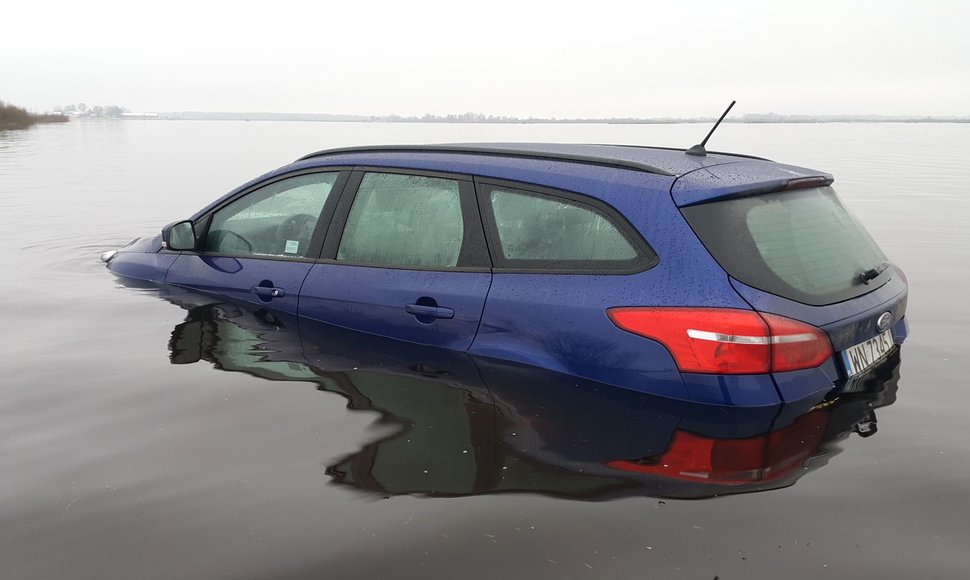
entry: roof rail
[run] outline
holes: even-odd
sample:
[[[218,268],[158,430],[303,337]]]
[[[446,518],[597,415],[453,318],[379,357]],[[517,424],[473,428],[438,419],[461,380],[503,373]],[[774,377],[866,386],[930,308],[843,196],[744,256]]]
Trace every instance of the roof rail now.
[[[597,143],[596,145],[634,148],[641,149],[647,149],[682,152],[685,153],[686,149],[677,147],[655,146],[628,144]],[[709,154],[720,155],[765,161],[772,161],[771,159],[754,155],[722,151],[708,151]]]
[[[520,150],[484,146],[480,147],[459,145],[393,145],[391,146],[363,146],[331,149],[318,151],[301,157],[297,161],[332,155],[353,153],[384,152],[472,154],[558,161],[565,161],[635,170],[663,176],[674,176],[675,174],[653,166],[635,161],[593,156],[529,150],[524,149]]]

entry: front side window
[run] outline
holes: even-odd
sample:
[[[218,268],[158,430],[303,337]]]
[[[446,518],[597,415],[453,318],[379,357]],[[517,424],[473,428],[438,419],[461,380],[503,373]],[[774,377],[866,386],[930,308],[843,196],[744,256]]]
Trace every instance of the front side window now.
[[[554,269],[578,269],[621,270],[638,261],[641,256],[634,244],[604,213],[588,205],[568,199],[500,187],[488,189],[488,198],[499,243],[500,256],[507,267]]]
[[[337,260],[361,264],[434,268],[456,267],[461,252],[464,234],[459,181],[448,179],[398,174],[366,173],[363,177],[349,214],[337,254]]]
[[[308,257],[310,242],[324,206],[337,179],[339,173],[314,173],[283,179],[256,190],[232,202],[215,213],[203,244],[203,251],[234,256],[261,256]]]

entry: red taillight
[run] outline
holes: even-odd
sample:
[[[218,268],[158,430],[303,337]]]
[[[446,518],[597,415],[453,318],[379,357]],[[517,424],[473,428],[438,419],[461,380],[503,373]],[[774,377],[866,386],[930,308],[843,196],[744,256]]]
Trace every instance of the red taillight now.
[[[723,374],[758,374],[811,368],[821,365],[833,352],[828,336],[819,329],[804,323],[776,315],[745,310],[718,308],[675,308],[624,307],[608,309],[607,313],[614,324],[621,329],[661,342],[672,355],[679,369],[684,372]]]
[[[819,366],[829,358],[833,353],[830,341],[825,333],[819,329],[808,324],[773,314],[761,313],[760,316],[765,319],[770,329],[772,346],[771,355],[771,372],[780,372],[812,368]]]

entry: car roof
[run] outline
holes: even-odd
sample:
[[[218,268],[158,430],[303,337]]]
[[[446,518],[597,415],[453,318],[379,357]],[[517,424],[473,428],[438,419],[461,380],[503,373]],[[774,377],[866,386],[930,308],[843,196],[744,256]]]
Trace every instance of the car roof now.
[[[315,160],[352,154],[377,156],[388,153],[435,154],[461,154],[487,156],[502,156],[529,159],[541,159],[631,169],[664,176],[677,177],[701,168],[759,158],[746,155],[712,152],[704,156],[687,155],[684,149],[608,144],[548,143],[450,143],[442,144],[367,146],[323,150],[306,155],[297,161]]]
[[[831,182],[831,176],[814,170],[785,165],[754,156],[709,151],[705,156],[687,155],[684,149],[608,144],[532,143],[503,143],[450,143],[440,144],[363,146],[322,150],[304,156],[290,164],[277,168],[238,187],[196,212],[192,219],[196,219],[233,196],[265,181],[296,170],[333,166],[368,166],[451,172],[533,183],[553,188],[580,192],[597,190],[599,184],[635,179],[641,191],[675,193],[675,187],[680,183],[682,192],[674,196],[676,205],[685,205],[732,196],[749,191],[764,191],[782,186],[793,178],[824,176]],[[729,172],[714,171],[715,166],[722,170],[733,167]]]

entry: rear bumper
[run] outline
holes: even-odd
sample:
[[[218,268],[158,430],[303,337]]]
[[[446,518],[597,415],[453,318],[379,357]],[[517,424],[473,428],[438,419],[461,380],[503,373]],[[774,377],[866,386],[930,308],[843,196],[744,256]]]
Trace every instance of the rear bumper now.
[[[900,347],[907,337],[909,329],[907,319],[903,316],[892,328],[894,342],[897,346],[866,372],[849,379],[841,362],[841,351],[837,351],[827,362],[817,368],[785,373],[777,373],[773,375],[781,399],[786,403],[808,398],[816,398],[823,397],[831,391],[844,389],[848,381],[863,382],[873,375],[881,372],[891,360],[895,359],[898,363]]]
[[[834,391],[845,390],[847,381],[838,351],[819,367],[789,372],[760,375],[732,375],[682,374],[688,396],[690,401],[718,405],[747,406],[763,406],[803,402],[812,406]],[[873,367],[861,375],[852,378],[852,382],[859,383],[869,381],[871,377],[884,372],[886,366],[893,360],[898,365],[900,347],[909,334],[908,320],[904,316],[892,327],[894,340],[897,347]]]

